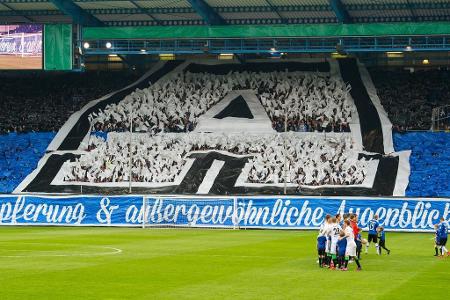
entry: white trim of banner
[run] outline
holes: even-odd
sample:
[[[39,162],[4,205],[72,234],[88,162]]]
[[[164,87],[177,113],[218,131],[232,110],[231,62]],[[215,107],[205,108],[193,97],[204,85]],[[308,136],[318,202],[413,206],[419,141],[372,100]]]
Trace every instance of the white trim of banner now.
[[[246,195],[224,196],[198,196],[176,195],[170,195],[157,194],[153,195],[134,195],[137,196],[141,196],[148,199],[152,199],[156,200],[157,198],[162,200],[169,199],[195,199],[200,201],[205,200],[215,200],[220,199],[227,200],[231,200],[235,198],[242,199],[250,199],[254,200],[265,199],[275,199],[290,200],[295,199],[318,200],[360,200],[395,201],[403,200],[406,201],[435,201],[450,202],[450,198],[417,198],[397,197],[393,197],[385,196],[387,197],[373,196],[374,197],[366,196],[301,196],[291,195],[293,196],[285,195],[268,195],[250,196]],[[92,197],[109,197],[107,196],[91,196]],[[119,196],[113,196],[116,197],[121,197]]]
[[[397,172],[396,181],[393,193],[393,196],[405,196],[407,187],[408,187],[410,174],[411,172],[409,160],[410,160],[411,150],[406,150],[408,151],[403,151],[395,153],[395,155],[399,157],[398,171]]]
[[[381,103],[370,75],[365,66],[358,61],[357,63],[361,78],[364,85],[370,98],[378,113],[380,120],[382,129],[384,146],[384,150],[385,154],[389,154],[394,152],[393,140],[392,133],[392,124],[388,117],[388,115]]]
[[[349,92],[349,101],[353,105],[352,118],[350,124],[349,122],[350,133],[354,141],[355,150],[359,151],[363,151],[364,147],[363,148],[363,143],[359,115],[353,98]],[[340,70],[340,67],[337,60],[331,59],[329,60],[330,66],[330,75],[335,76],[339,78],[343,81]]]
[[[45,223],[0,223],[0,226],[28,227],[32,226],[49,227],[106,227],[129,228],[142,228],[142,224],[140,223],[135,224],[131,223],[100,224],[67,224]],[[234,228],[233,225],[203,225],[197,224],[193,225],[183,224],[145,224],[145,227],[161,230],[176,230],[180,228],[201,229],[209,228],[208,229],[213,228],[219,230],[229,230]],[[256,226],[239,225],[235,228],[244,229],[256,229],[279,230],[294,230],[315,231],[321,228],[316,226],[308,227],[304,226],[290,227],[284,227]],[[420,233],[434,232],[434,229],[385,229],[386,232],[397,232]]]
[[[144,194],[111,195],[89,194],[84,195],[78,194],[67,195],[67,194],[60,195],[56,194],[50,195],[52,194],[37,195],[39,194],[22,193],[24,194],[0,194],[0,199],[5,198],[32,197],[47,199],[94,198],[131,198],[142,197],[146,199],[151,199],[155,200],[158,199],[167,200],[172,199],[176,200],[189,199],[195,199],[200,201],[209,200],[215,200],[219,199],[226,200],[233,200],[234,198],[243,199],[250,199],[254,200],[263,199],[281,199],[290,200],[294,199],[319,200],[366,200],[389,201],[414,201],[418,202],[422,201],[447,202],[450,204],[450,198],[430,198],[426,197],[422,198],[415,197],[411,198],[407,197],[379,197],[375,196],[371,197],[367,196],[307,196],[271,195],[249,196],[248,195],[242,196],[238,195],[232,196],[203,196],[199,195],[194,196],[184,195]]]

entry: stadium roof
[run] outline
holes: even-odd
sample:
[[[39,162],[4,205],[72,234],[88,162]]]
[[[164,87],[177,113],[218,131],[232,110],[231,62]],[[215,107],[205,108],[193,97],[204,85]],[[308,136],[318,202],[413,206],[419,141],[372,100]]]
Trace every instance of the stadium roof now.
[[[232,24],[236,25],[255,24],[295,24],[402,22],[450,21],[450,0],[444,0],[137,0],[133,1],[113,0],[49,0],[1,0],[0,5],[0,23],[70,23],[77,20],[83,20],[84,25],[100,26],[98,24],[110,26],[187,25],[219,25]]]

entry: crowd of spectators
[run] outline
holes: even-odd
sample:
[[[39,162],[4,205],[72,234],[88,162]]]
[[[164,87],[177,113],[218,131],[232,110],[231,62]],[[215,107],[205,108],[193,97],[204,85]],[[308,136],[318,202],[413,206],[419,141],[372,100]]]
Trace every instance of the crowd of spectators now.
[[[351,138],[347,136],[320,138],[310,135],[305,136],[293,133],[262,135],[248,135],[204,134],[194,133],[150,135],[147,133],[133,134],[131,155],[132,161],[132,180],[136,182],[159,183],[169,183],[174,181],[186,163],[186,155],[193,151],[218,150],[241,155],[252,155],[246,168],[247,172],[246,182],[253,183],[275,184],[283,183],[286,177],[288,182],[300,185],[316,186],[323,185],[350,185],[362,183],[366,177],[368,164],[366,160],[358,160],[358,152],[354,150]],[[130,134],[113,132],[108,134],[107,140],[93,135],[87,147],[87,152],[74,162],[67,161],[63,167],[63,181],[102,183],[109,182],[124,182],[129,180],[130,168]]]
[[[405,70],[397,70],[371,69],[371,75],[381,102],[394,126],[394,130],[401,132],[411,130],[431,130],[432,110],[433,108],[445,105],[450,105],[450,71],[434,69],[432,70],[419,70],[412,72]],[[447,128],[450,125],[447,120]]]
[[[13,73],[0,73],[0,134],[12,132],[46,132],[57,131],[66,122],[70,115],[77,111],[88,102],[125,86],[138,78],[140,74],[119,72],[96,72],[74,73],[46,73],[40,72],[24,74],[26,73]]]
[[[43,28],[43,26],[38,24],[21,24],[19,25],[0,25],[0,35],[3,34],[7,34],[26,33],[35,33],[42,32]]]
[[[288,131],[334,131],[338,132],[349,131],[349,123],[355,108],[349,96],[350,86],[346,85],[340,78],[322,74],[285,71],[287,72],[231,72],[225,75],[219,75],[204,73],[178,72],[159,81],[142,90],[137,90],[117,104],[111,104],[104,109],[89,115],[95,131],[120,131],[129,130],[131,118],[133,122],[133,130],[153,133],[166,132],[185,132],[193,130],[199,117],[231,91],[249,89],[254,90],[266,111],[272,122],[274,129],[280,132],[285,131],[285,118]]]

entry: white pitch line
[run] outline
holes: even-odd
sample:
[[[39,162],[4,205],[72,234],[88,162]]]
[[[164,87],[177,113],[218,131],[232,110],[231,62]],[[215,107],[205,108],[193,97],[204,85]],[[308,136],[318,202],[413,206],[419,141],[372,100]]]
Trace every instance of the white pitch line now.
[[[88,257],[99,256],[116,255],[121,253],[124,251],[121,249],[112,247],[102,246],[97,247],[100,248],[114,250],[110,252],[88,253],[81,253],[59,254],[54,254],[32,255],[0,255],[0,258],[24,258],[31,257],[29,258],[40,257],[71,257],[84,256]],[[9,250],[12,251],[28,251],[28,250]],[[30,250],[29,251],[33,251],[34,250]]]
[[[279,259],[287,259],[285,258],[297,259],[296,257],[282,256],[271,256],[251,255],[235,255],[217,254],[189,254],[184,256],[205,256],[218,257],[243,258],[260,258]]]

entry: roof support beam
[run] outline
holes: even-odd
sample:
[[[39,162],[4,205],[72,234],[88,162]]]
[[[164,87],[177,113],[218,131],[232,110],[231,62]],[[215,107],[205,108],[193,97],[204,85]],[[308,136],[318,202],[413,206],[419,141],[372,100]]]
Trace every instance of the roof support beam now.
[[[187,0],[191,5],[194,10],[201,16],[208,25],[226,25],[226,21],[215,11],[203,0]]]
[[[154,21],[159,25],[161,25],[161,22],[150,13],[150,12],[143,8],[138,4],[134,1],[130,0],[131,3],[137,8],[139,12],[147,15]]]
[[[74,23],[79,24],[85,26],[95,26],[97,27],[104,26],[104,23],[89,13],[84,10],[79,6],[75,4],[72,0],[50,0],[50,2],[54,4],[57,8],[65,14],[70,16],[73,20]]]
[[[266,2],[269,6],[273,12],[275,12],[280,19],[282,23],[286,23],[286,21],[282,16],[279,11],[277,7],[272,4],[270,0],[265,0]]]
[[[409,0],[406,0],[406,3],[408,7],[411,14],[411,17],[414,22],[416,22],[417,21],[417,17],[415,13],[414,9]]]
[[[345,7],[341,1],[342,0],[329,0],[330,5],[336,16],[339,22],[342,23],[346,24],[348,23],[352,23],[351,17]]]
[[[34,22],[34,20],[26,15],[19,14],[21,13],[20,12],[14,9],[9,5],[5,3],[2,3],[3,6],[18,14],[20,16],[24,18],[28,21],[30,22]]]

